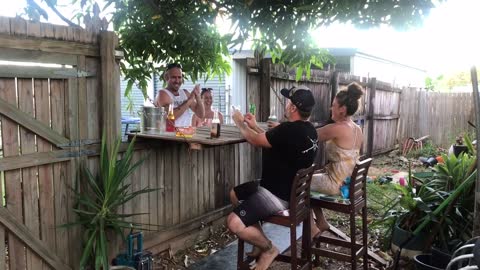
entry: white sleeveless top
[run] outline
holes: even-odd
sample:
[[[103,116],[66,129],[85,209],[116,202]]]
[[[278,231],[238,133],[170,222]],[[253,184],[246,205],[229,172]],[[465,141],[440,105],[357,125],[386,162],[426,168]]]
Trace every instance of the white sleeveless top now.
[[[192,124],[192,117],[193,113],[189,107],[181,116],[175,119],[175,126],[178,127],[184,127],[191,126]],[[168,90],[166,89],[160,89],[160,91],[163,91],[169,95],[173,101],[173,107],[176,108],[178,107],[185,102],[188,98],[186,94],[184,89],[181,89],[178,91],[180,95],[176,96]]]

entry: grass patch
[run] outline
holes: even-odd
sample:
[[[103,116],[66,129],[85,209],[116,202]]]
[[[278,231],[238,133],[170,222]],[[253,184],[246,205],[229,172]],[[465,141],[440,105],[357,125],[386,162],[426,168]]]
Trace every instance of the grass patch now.
[[[425,142],[425,143],[421,149],[416,149],[411,151],[407,154],[407,158],[414,158],[416,159],[420,157],[426,157],[437,156],[444,152],[445,151],[442,151],[435,145],[429,140]]]
[[[367,186],[367,202],[369,214],[373,217],[372,221],[369,225],[369,231],[375,231],[375,234],[379,236],[380,248],[385,251],[390,248],[392,229],[394,224],[392,219],[384,220],[385,214],[394,209],[398,206],[395,205],[396,199],[399,195],[392,185],[396,184],[389,183],[381,185],[374,183],[369,183]]]

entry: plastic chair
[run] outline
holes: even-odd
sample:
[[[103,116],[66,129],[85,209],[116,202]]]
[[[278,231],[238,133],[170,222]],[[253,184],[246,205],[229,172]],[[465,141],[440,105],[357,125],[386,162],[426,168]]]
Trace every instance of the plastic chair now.
[[[475,270],[480,268],[480,237],[475,237],[466,242],[466,244],[457,249],[452,255],[452,259],[447,266],[446,270],[454,269],[465,270]]]
[[[312,165],[311,167],[299,170],[294,179],[292,185],[289,205],[289,209],[268,218],[263,222],[267,222],[291,228],[290,229],[290,256],[286,255],[280,254],[274,259],[277,261],[286,262],[291,264],[291,269],[311,269],[312,267],[311,261],[310,220],[310,185],[315,165]],[[237,269],[250,269],[249,264],[254,258],[248,258],[244,261],[244,241],[238,238]],[[300,259],[297,256],[297,248],[296,227],[303,222],[302,231],[302,251]]]
[[[369,158],[362,161],[357,162],[352,174],[349,186],[349,199],[345,200],[331,200],[330,198],[316,197],[311,197],[311,206],[343,213],[349,215],[350,225],[350,241],[321,235],[314,238],[312,245],[312,253],[316,255],[315,261],[315,265],[319,265],[319,256],[327,257],[352,263],[351,269],[357,269],[356,263],[358,257],[363,257],[363,268],[368,270],[368,252],[367,239],[368,235],[367,220],[367,205],[366,182],[369,167],[373,159]],[[356,227],[355,216],[361,212],[362,222],[362,244],[356,243]],[[334,251],[321,247],[321,243],[325,243],[350,249],[350,254]]]

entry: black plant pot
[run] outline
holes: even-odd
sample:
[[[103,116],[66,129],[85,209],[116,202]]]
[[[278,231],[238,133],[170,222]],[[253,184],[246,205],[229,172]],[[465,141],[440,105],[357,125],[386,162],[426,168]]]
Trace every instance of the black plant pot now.
[[[441,270],[445,269],[448,264],[449,261],[443,262],[441,260],[437,260],[437,259],[434,255],[430,254],[419,254],[421,255],[417,255],[414,257],[415,267],[418,270]]]
[[[468,147],[464,145],[453,145],[453,152],[456,157],[457,157],[461,154],[459,153],[467,153],[468,151]]]
[[[401,246],[402,247],[401,256],[404,257],[413,258],[414,256],[422,254],[427,242],[427,237],[422,233],[416,236],[412,237],[412,233],[400,228],[397,223],[394,225],[392,236],[392,250],[395,254]]]

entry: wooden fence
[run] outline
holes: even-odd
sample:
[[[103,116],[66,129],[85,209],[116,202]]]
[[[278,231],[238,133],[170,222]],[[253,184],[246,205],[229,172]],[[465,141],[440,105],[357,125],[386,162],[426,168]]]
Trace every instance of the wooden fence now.
[[[78,269],[82,239],[80,228],[65,229],[58,226],[76,220],[72,209],[74,202],[70,187],[76,187],[80,165],[85,164],[95,171],[98,166],[99,141],[104,130],[110,141],[120,132],[119,105],[119,72],[115,48],[118,42],[112,32],[86,31],[82,29],[26,21],[21,19],[0,17],[0,60],[55,64],[47,66],[32,66],[13,64],[0,66],[0,134],[3,152],[0,161],[3,205],[0,209],[0,243],[7,243],[0,245],[0,269]],[[5,252],[8,247],[8,258]]]
[[[474,114],[472,93],[445,93],[421,91],[413,88],[403,88],[401,99],[400,120],[398,131],[396,137],[402,143],[407,137],[419,137],[430,134],[430,138],[434,144],[446,147],[455,142],[455,137],[466,132],[473,131],[472,127],[468,125],[468,121],[474,122]]]
[[[82,242],[82,232],[80,228],[60,229],[59,225],[75,221],[76,217],[72,210],[74,199],[70,187],[82,187],[80,168],[86,166],[95,174],[98,170],[101,133],[106,134],[108,144],[120,135],[120,116],[119,61],[121,57],[116,36],[110,32],[86,31],[81,29],[26,21],[21,19],[0,17],[0,60],[55,64],[47,66],[0,65],[0,181],[0,193],[5,201],[0,209],[0,243],[7,243],[0,246],[0,269],[78,269]],[[224,217],[230,209],[229,190],[239,183],[258,178],[260,174],[259,164],[261,156],[258,150],[245,143],[208,148],[198,151],[192,150],[184,143],[140,142],[136,144],[133,160],[138,160],[146,156],[145,162],[127,180],[134,192],[146,187],[158,188],[157,192],[141,195],[123,206],[122,213],[149,213],[129,219],[135,222],[144,223],[151,231],[146,232],[145,246],[153,251],[162,251],[169,248],[176,249],[185,245],[185,241],[193,241],[199,236],[198,232],[209,233],[208,226]],[[123,243],[116,239],[112,239],[111,256],[118,252]]]

